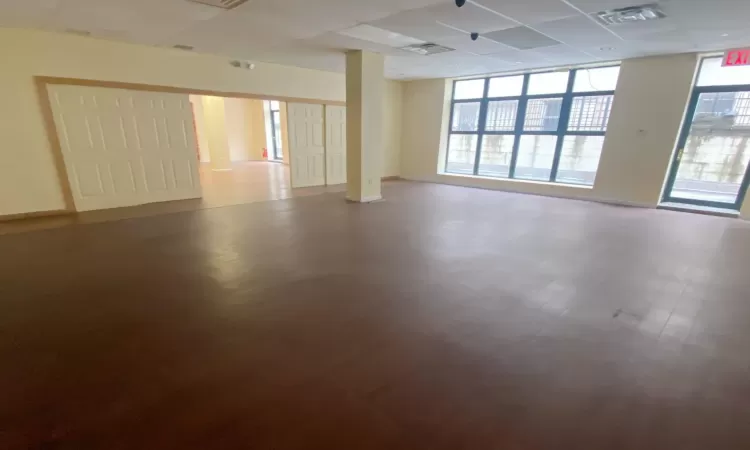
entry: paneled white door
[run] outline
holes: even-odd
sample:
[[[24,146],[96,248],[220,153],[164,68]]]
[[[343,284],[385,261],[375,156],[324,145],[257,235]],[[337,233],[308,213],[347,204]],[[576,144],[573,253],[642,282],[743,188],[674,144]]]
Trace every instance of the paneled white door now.
[[[331,185],[346,183],[346,121],[346,107],[342,106],[338,106],[326,105],[326,146],[325,150],[326,154],[326,184]]]
[[[323,105],[288,103],[287,108],[291,181],[292,188],[325,185],[325,153]]]
[[[187,94],[176,94],[66,85],[49,85],[48,91],[55,122],[74,199],[76,210],[82,211],[129,206],[148,203],[201,197],[196,139],[194,132],[192,108]]]

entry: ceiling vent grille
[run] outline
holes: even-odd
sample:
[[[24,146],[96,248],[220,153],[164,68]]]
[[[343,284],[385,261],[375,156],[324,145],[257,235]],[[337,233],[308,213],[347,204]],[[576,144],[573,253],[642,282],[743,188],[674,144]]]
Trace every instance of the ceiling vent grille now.
[[[425,56],[429,55],[454,51],[455,49],[449,47],[443,46],[433,43],[423,43],[421,44],[416,44],[410,45],[403,47],[399,47],[403,50]]]
[[[228,10],[233,9],[247,2],[249,0],[186,0],[191,2],[203,4]]]
[[[194,47],[189,45],[179,44],[175,45],[174,44],[173,48],[187,51],[191,51],[194,50]]]
[[[658,4],[648,4],[623,8],[601,11],[593,14],[603,24],[609,26],[634,22],[664,19],[666,15]]]

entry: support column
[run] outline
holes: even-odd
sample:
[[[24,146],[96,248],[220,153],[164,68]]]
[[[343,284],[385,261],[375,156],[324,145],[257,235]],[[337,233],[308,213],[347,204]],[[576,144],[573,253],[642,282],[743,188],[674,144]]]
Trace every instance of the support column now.
[[[384,71],[384,55],[361,51],[351,51],[346,54],[347,148],[347,199],[356,202],[373,202],[381,199],[381,164],[384,152],[383,139],[383,123],[385,86]]]

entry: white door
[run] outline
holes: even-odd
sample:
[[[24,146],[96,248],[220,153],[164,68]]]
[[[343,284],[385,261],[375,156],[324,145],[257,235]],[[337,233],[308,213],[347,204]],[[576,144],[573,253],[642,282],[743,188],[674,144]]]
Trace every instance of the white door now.
[[[48,91],[58,135],[77,212],[200,197],[201,191],[198,168],[197,146],[194,131],[192,110],[188,95],[66,85],[49,85]]]
[[[330,185],[346,183],[346,107],[326,105],[326,179],[326,184]]]
[[[291,178],[292,188],[325,185],[325,163],[323,105],[319,105],[295,103],[288,103],[287,111]]]

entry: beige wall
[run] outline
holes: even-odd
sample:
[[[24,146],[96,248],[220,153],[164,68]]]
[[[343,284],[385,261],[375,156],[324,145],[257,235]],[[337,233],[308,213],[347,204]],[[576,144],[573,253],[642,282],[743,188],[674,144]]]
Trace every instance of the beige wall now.
[[[403,84],[404,83],[387,79],[385,88],[384,105],[384,127],[383,136],[384,152],[382,166],[382,176],[386,177],[391,176],[400,176],[402,120]]]
[[[244,100],[245,113],[245,117],[247,121],[246,128],[248,139],[248,154],[249,160],[258,161],[263,161],[263,150],[266,146],[266,134],[264,118],[263,104],[263,100]]]
[[[231,162],[246,161],[250,159],[250,147],[251,125],[250,118],[246,113],[246,104],[249,100],[238,98],[224,98],[227,137]]]
[[[622,65],[611,116],[595,184],[593,188],[544,183],[438,174],[438,166],[442,170],[447,145],[446,138],[450,101],[450,80],[441,79],[404,82],[401,169],[401,176],[410,179],[545,195],[607,201],[625,204],[654,207],[658,203],[689,96],[697,61],[696,54],[684,54],[658,57],[640,58],[624,61]],[[750,216],[750,204],[746,210]]]
[[[212,170],[231,170],[231,155],[227,127],[225,99],[221,97],[209,96],[201,96],[204,114],[206,135],[208,143],[211,165]]]
[[[186,88],[343,101],[345,97],[344,75],[340,74],[258,62],[254,71],[235,69],[228,64],[228,58],[100,40],[71,35],[26,30],[0,29],[0,54],[4,55],[0,72],[0,94],[4,100],[0,106],[0,157],[0,215],[64,209],[63,197],[46,134],[32,76],[36,75],[80,78],[173,86]]]

